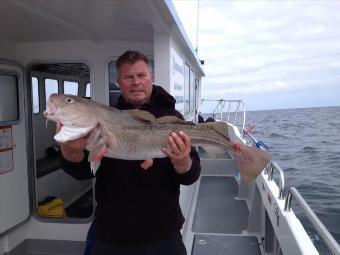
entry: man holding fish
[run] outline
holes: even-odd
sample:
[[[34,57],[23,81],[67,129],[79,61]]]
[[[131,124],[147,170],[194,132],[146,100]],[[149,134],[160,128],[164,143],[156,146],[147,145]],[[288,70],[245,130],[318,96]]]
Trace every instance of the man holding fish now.
[[[198,179],[200,172],[200,161],[197,153],[190,145],[201,146],[213,158],[218,158],[222,152],[228,152],[235,160],[244,181],[249,182],[253,180],[260,174],[270,161],[271,153],[246,144],[236,133],[232,125],[225,122],[212,122],[196,124],[184,121],[182,116],[176,111],[174,98],[161,88],[152,84],[153,79],[149,67],[148,59],[140,52],[128,51],[117,60],[118,79],[122,92],[115,109],[91,100],[70,95],[52,94],[49,98],[44,116],[48,119],[57,122],[57,133],[54,137],[60,144],[62,154],[61,161],[64,170],[77,179],[87,179],[96,176],[96,198],[97,204],[93,226],[94,240],[94,254],[186,254],[180,233],[184,220],[179,204],[180,184],[189,185]]]
[[[87,135],[71,141],[65,141],[60,137],[61,158],[62,166],[65,171],[77,179],[84,179],[93,178],[92,170],[96,171],[96,196],[97,206],[92,227],[94,243],[90,255],[107,254],[184,255],[186,251],[180,233],[184,220],[179,203],[180,184],[189,185],[195,182],[198,178],[201,170],[199,156],[192,146],[191,138],[183,131],[169,133],[168,145],[161,148],[166,157],[142,160],[128,160],[105,157],[106,147],[95,148],[96,153],[90,157],[101,165],[90,165],[87,159],[88,153],[86,145],[93,142],[97,143],[102,137],[101,130],[106,127],[97,126]],[[123,110],[139,109],[149,112],[157,118],[164,116],[174,116],[183,119],[180,113],[175,110],[175,99],[162,88],[153,85],[153,77],[150,70],[149,61],[145,55],[136,51],[126,51],[117,61],[118,81],[122,94],[118,101],[116,108]],[[57,122],[57,131],[62,137],[61,124]],[[135,148],[137,155],[139,148]]]

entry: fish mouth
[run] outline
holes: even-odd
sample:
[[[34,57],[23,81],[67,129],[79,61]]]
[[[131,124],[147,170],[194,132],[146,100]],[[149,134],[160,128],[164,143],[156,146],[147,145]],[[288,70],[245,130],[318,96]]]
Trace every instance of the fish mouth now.
[[[55,104],[49,99],[47,102],[46,110],[43,113],[43,115],[47,118],[48,118],[55,115],[57,111],[57,108]]]

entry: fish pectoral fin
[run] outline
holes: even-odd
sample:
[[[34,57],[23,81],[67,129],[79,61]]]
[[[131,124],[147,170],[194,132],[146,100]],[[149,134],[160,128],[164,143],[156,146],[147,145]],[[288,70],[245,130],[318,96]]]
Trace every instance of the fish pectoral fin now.
[[[83,128],[71,126],[64,126],[66,125],[62,126],[60,130],[54,137],[54,139],[58,142],[63,143],[69,141],[74,140],[87,135],[93,128],[94,127],[81,127]]]
[[[104,156],[106,152],[107,151],[106,146],[105,144],[102,145],[95,148],[89,152],[88,160],[91,162],[92,161],[96,161],[101,160]]]
[[[98,169],[101,163],[101,160],[97,161],[91,161],[90,164],[91,171],[94,176],[95,176]]]
[[[105,143],[104,145],[98,147],[90,151],[89,155],[88,156],[88,161],[90,162],[91,172],[95,175],[97,170],[99,167],[101,163],[101,160],[104,156],[107,150]]]
[[[156,119],[154,115],[146,111],[135,109],[131,109],[133,110],[124,110],[124,112],[128,113],[130,116],[138,120],[144,121],[145,122],[154,123]]]
[[[201,146],[212,159],[219,159],[223,150],[219,147],[217,146],[203,145],[205,146]]]

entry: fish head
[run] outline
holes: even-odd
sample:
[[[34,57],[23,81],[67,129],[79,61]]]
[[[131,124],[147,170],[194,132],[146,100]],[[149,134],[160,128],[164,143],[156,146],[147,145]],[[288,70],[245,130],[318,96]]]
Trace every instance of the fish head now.
[[[91,106],[93,101],[72,95],[62,94],[51,94],[47,102],[46,109],[43,114],[47,119],[55,122],[60,123],[64,126],[83,127],[95,127],[97,124],[97,117]]]

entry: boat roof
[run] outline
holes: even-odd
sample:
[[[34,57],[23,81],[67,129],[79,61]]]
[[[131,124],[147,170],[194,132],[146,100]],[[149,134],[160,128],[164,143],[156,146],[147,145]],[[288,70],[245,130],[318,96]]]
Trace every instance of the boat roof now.
[[[133,41],[153,43],[155,33],[167,35],[171,35],[174,40],[178,41],[196,66],[198,71],[204,76],[204,73],[200,65],[198,57],[193,48],[187,36],[174,7],[170,1],[149,0],[141,1],[108,1],[104,0],[96,1],[84,1],[76,0],[72,1],[62,0],[55,1],[33,0],[11,0],[7,1],[0,1],[0,24],[1,34],[0,39],[21,43],[27,43],[57,41],[64,41],[87,40],[97,43],[101,43],[107,41]]]

